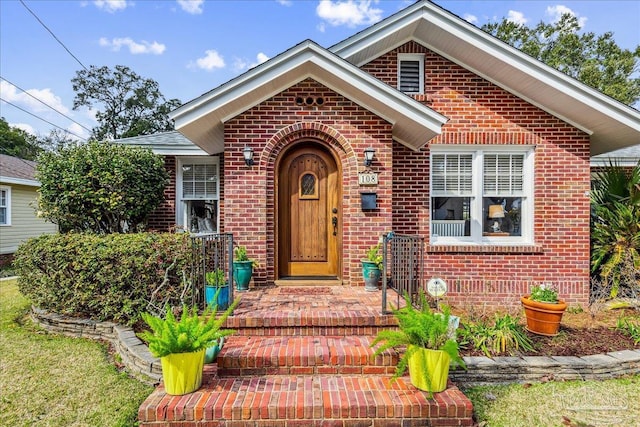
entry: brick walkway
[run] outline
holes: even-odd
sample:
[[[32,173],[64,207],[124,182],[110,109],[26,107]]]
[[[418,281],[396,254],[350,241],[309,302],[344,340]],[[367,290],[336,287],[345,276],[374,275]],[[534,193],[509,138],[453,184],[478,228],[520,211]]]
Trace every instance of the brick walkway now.
[[[389,315],[381,315],[381,292],[367,292],[361,287],[305,287],[273,287],[240,294],[242,302],[226,325],[237,330],[238,334],[229,337],[215,364],[206,365],[202,389],[185,396],[167,396],[162,386],[158,387],[140,407],[139,418],[141,427],[160,426],[200,427],[227,426],[283,427],[294,426],[353,427],[412,426],[468,426],[472,424],[472,404],[453,384],[430,400],[427,394],[414,388],[406,377],[390,381],[399,355],[391,351],[374,358],[370,343],[378,330],[395,326],[395,319]]]

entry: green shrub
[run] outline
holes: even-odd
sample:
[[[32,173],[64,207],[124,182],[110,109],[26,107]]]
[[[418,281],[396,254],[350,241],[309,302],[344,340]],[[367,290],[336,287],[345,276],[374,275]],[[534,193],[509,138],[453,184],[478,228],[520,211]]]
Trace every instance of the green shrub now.
[[[511,354],[518,349],[522,349],[526,351],[533,351],[533,346],[532,342],[518,322],[516,318],[508,314],[501,315],[496,313],[493,320],[492,324],[486,321],[481,320],[474,322],[464,322],[460,334],[464,343],[470,343],[474,349],[482,351],[488,358],[494,355],[507,354]]]
[[[616,329],[631,337],[634,341],[634,344],[640,344],[640,317],[625,317],[618,319]]]
[[[132,324],[138,321],[142,312],[149,311],[150,304],[162,308],[166,302],[173,306],[181,306],[191,295],[184,282],[191,270],[192,249],[189,237],[185,234],[153,233],[99,235],[71,233],[70,234],[44,235],[27,241],[20,246],[15,257],[14,266],[18,275],[20,291],[30,299],[35,306],[61,314],[86,317],[98,320],[111,320],[124,324]]]

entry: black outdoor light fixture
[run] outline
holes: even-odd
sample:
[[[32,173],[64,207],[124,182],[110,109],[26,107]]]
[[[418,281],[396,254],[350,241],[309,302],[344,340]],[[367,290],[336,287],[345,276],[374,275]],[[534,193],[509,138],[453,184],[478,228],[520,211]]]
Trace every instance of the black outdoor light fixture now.
[[[375,150],[371,147],[369,147],[364,150],[364,165],[369,168],[372,164],[373,159],[375,152]]]
[[[245,162],[247,166],[253,166],[254,164],[253,155],[254,157],[254,152],[252,148],[250,147],[245,146],[243,150],[243,154]]]

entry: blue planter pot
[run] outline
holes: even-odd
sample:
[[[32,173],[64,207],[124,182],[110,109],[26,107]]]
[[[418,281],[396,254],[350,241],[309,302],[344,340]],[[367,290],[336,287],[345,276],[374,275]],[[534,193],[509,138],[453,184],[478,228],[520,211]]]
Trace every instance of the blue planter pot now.
[[[209,364],[215,362],[220,351],[223,348],[224,344],[224,337],[223,337],[218,340],[218,343],[212,346],[207,348],[205,352],[205,357],[204,362],[205,364]]]
[[[227,283],[225,286],[218,287],[212,286],[205,286],[205,302],[207,306],[214,304],[217,304],[219,310],[226,310],[229,305],[229,287]]]

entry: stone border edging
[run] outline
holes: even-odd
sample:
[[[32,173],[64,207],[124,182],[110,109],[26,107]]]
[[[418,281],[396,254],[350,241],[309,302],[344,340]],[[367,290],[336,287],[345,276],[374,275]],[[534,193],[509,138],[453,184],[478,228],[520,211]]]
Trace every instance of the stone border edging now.
[[[615,378],[640,373],[640,350],[624,350],[609,353],[578,357],[572,356],[542,356],[498,357],[492,358],[481,356],[463,357],[467,367],[467,371],[459,369],[451,370],[449,376],[452,381],[467,386],[541,381],[545,378],[557,380],[598,380]],[[71,318],[32,307],[32,318],[45,329],[68,336],[110,341],[120,356],[126,368],[144,382],[155,385],[160,382],[162,375],[160,359],[152,356],[147,347],[135,334],[134,329],[111,322],[100,322],[87,319]]]

